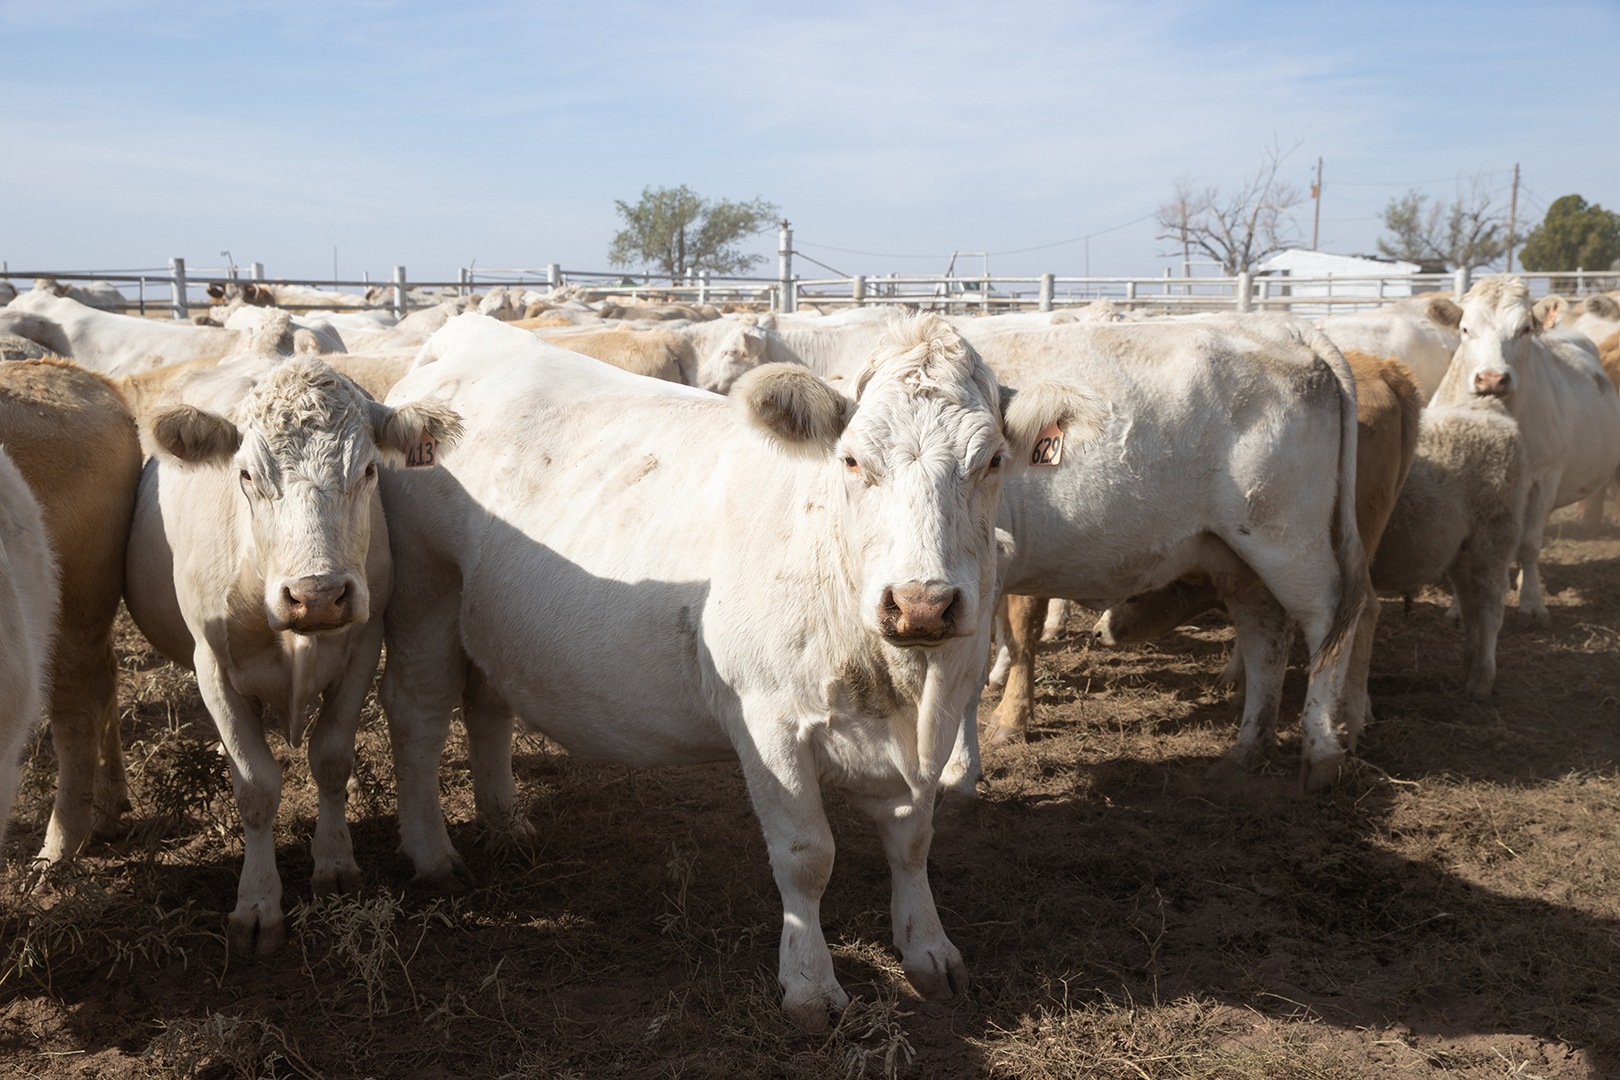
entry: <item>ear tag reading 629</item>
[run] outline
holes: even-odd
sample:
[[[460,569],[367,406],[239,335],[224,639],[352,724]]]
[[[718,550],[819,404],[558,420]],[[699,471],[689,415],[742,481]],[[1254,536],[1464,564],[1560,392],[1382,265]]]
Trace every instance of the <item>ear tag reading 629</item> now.
[[[1064,436],[1059,424],[1055,422],[1048,425],[1040,431],[1033,446],[1029,461],[1030,466],[1059,466],[1062,459]]]
[[[420,441],[409,448],[406,454],[405,464],[407,468],[413,468],[417,469],[434,467],[436,463],[436,440],[430,433],[424,432]]]

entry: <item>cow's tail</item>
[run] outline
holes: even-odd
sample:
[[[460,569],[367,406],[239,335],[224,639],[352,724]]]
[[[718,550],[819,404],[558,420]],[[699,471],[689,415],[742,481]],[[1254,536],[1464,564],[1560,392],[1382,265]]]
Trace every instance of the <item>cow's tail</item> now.
[[[1355,381],[1350,367],[1339,351],[1320,331],[1302,326],[1305,342],[1320,361],[1327,363],[1334,373],[1339,388],[1340,430],[1336,493],[1333,526],[1333,543],[1340,582],[1339,599],[1328,633],[1311,659],[1313,674],[1331,664],[1343,650],[1351,647],[1358,622],[1366,605],[1372,602],[1365,551],[1359,534],[1356,510],[1357,404]]]

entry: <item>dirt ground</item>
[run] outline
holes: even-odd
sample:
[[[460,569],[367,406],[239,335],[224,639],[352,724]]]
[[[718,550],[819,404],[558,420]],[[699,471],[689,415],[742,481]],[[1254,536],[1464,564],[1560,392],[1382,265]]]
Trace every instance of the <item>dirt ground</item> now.
[[[1620,527],[1583,535],[1567,515],[1544,560],[1553,624],[1539,629],[1509,612],[1494,703],[1476,707],[1460,696],[1460,634],[1443,622],[1444,595],[1385,601],[1371,687],[1377,718],[1348,773],[1323,797],[1296,797],[1297,723],[1265,772],[1234,790],[1204,777],[1235,734],[1235,707],[1217,681],[1230,632],[1213,621],[1138,651],[1087,648],[1083,612],[1041,662],[1037,726],[1026,746],[989,751],[981,804],[939,821],[931,874],[943,921],[973,973],[966,1000],[934,1005],[911,996],[889,946],[887,868],[870,825],[834,798],[829,802],[840,853],[822,915],[840,977],[858,1000],[828,1034],[803,1036],[779,1015],[774,974],[781,909],[738,770],[730,765],[645,772],[580,764],[523,735],[516,762],[540,840],[531,848],[492,848],[474,824],[464,751],[453,744],[443,778],[453,837],[480,881],[458,896],[414,895],[395,845],[391,772],[381,715],[370,705],[350,815],[366,887],[358,896],[312,902],[308,888],[315,799],[302,754],[276,744],[288,776],[278,835],[291,942],[269,962],[227,957],[221,924],[233,901],[242,848],[226,772],[190,676],[162,663],[126,625],[121,690],[135,804],[128,833],[36,886],[25,868],[41,839],[55,772],[47,738],[34,755],[8,846],[0,918],[0,1074],[36,1077],[609,1077],[1308,1077],[1620,1077]]]

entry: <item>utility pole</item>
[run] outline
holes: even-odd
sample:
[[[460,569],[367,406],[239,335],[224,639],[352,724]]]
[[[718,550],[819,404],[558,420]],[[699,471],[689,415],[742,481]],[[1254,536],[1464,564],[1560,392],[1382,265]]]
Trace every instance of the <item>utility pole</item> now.
[[[1319,155],[1317,165],[1316,180],[1311,189],[1311,196],[1314,202],[1312,251],[1318,250],[1323,164],[1323,158]]]
[[[1516,215],[1517,199],[1520,182],[1520,165],[1515,164],[1510,205],[1510,217],[1508,233],[1506,261],[1506,272],[1511,274],[1513,270],[1513,256],[1516,239]]]

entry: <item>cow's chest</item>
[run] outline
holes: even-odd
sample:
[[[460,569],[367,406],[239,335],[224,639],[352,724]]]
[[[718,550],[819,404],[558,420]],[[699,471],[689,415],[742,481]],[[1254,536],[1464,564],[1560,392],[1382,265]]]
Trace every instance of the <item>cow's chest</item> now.
[[[824,683],[820,714],[804,733],[814,751],[820,782],[829,786],[865,794],[885,796],[907,791],[917,758],[917,717],[925,668],[923,663],[881,655],[858,655],[835,666],[833,675]]]
[[[350,634],[344,631],[314,637],[277,632],[262,622],[256,626],[233,626],[230,636],[227,675],[233,688],[240,694],[261,701],[271,708],[283,733],[292,737],[299,731],[308,711],[317,703],[323,690],[338,680],[346,668],[351,650]]]

